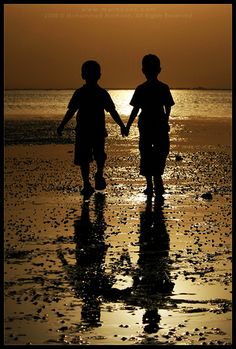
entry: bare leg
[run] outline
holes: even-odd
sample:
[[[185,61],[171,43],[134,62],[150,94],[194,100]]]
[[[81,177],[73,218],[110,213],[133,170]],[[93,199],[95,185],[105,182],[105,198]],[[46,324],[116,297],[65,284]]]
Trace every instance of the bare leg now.
[[[81,171],[84,187],[81,191],[81,194],[84,195],[85,198],[89,198],[93,193],[94,192],[94,188],[91,185],[89,180],[89,176],[90,168],[89,163],[84,163],[86,164],[81,165]]]
[[[145,176],[146,180],[147,187],[146,188],[144,191],[145,194],[148,195],[152,195],[153,193],[153,188],[152,177],[151,175],[149,176]]]
[[[164,194],[164,189],[162,177],[161,175],[155,175],[154,177],[155,193],[158,196],[162,196],[160,195]]]
[[[96,175],[99,177],[103,177],[104,166],[105,164],[105,160],[99,160],[95,163],[97,163],[97,171]]]
[[[98,190],[102,190],[106,188],[106,182],[104,177],[103,176],[104,167],[105,163],[105,160],[98,160],[97,163],[97,171],[95,175],[95,188]]]
[[[86,164],[81,165],[81,173],[83,181],[84,187],[86,187],[90,186],[89,175],[90,170],[90,166],[89,163],[84,163]]]

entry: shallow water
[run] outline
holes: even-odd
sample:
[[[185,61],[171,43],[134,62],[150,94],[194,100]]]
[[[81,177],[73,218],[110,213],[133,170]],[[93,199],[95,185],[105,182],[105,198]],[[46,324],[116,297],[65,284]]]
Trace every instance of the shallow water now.
[[[66,112],[67,106],[74,90],[6,90],[4,97],[4,113],[6,120],[13,117],[22,119],[37,118],[42,118],[46,120],[57,118],[62,118]],[[174,98],[175,104],[172,108],[172,116],[177,119],[202,118],[221,118],[232,116],[232,90],[199,90],[173,89],[171,92]],[[107,89],[111,96],[121,117],[125,119],[130,115],[132,108],[129,103],[135,90]]]

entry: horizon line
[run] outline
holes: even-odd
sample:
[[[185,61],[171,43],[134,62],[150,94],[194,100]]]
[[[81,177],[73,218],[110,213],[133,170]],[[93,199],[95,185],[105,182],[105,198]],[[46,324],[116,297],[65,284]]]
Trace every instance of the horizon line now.
[[[232,90],[232,86],[231,88],[210,87],[203,87],[199,86],[201,87],[170,87],[170,89],[175,90]],[[58,90],[75,90],[79,88],[80,87],[69,87],[65,88],[4,88],[4,91],[17,90]],[[116,88],[112,87],[103,87],[104,89],[109,90],[133,90],[137,87],[120,87]]]

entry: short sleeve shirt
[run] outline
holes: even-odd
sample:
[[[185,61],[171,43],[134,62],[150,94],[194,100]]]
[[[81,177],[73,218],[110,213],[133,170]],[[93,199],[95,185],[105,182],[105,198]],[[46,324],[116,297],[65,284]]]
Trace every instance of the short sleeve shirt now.
[[[68,108],[77,111],[76,121],[77,120],[76,130],[82,132],[90,132],[97,135],[103,135],[105,132],[105,111],[110,112],[116,108],[108,92],[104,89],[97,85],[90,86],[85,84],[85,85],[75,91],[68,105]]]
[[[146,123],[146,122],[150,123],[152,121],[157,120],[161,120],[165,112],[164,107],[167,106],[171,107],[175,104],[168,85],[158,80],[152,81],[147,81],[137,87],[131,100],[130,103],[132,106],[140,108],[141,112],[139,118],[140,121]]]

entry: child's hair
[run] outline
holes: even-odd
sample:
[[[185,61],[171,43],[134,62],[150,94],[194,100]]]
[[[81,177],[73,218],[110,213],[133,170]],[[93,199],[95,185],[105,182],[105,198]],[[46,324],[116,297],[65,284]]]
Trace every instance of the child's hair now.
[[[156,55],[152,54],[147,54],[149,55],[145,55],[142,60],[142,70],[144,74],[156,74],[156,75],[160,73],[161,69],[160,64],[160,60]]]
[[[93,60],[89,60],[89,61],[84,62],[81,69],[81,74],[83,79],[85,80],[89,80],[96,81],[100,78],[101,74],[101,68],[98,62],[97,62]]]

